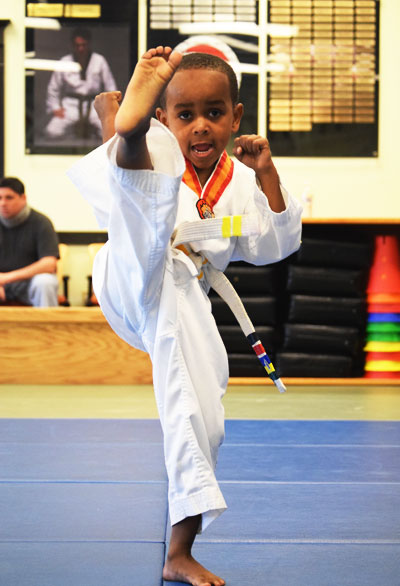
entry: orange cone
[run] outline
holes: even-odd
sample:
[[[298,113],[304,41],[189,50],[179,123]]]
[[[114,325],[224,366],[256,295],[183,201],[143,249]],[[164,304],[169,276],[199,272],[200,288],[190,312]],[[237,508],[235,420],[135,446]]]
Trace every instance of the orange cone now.
[[[400,294],[400,256],[398,239],[394,236],[375,236],[375,243],[374,258],[370,272],[367,290],[367,294]]]

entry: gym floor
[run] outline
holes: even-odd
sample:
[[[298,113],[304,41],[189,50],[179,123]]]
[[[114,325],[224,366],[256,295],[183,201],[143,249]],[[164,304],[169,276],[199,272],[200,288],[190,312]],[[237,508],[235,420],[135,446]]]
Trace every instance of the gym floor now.
[[[229,509],[196,540],[194,552],[199,561],[224,578],[229,586],[400,586],[400,388],[395,386],[292,386],[281,396],[271,384],[256,386],[230,386],[225,398],[226,440],[221,449],[217,473]],[[163,463],[162,437],[151,386],[53,386],[1,385],[0,394],[0,584],[4,586],[162,586],[161,572],[169,535],[166,476]]]

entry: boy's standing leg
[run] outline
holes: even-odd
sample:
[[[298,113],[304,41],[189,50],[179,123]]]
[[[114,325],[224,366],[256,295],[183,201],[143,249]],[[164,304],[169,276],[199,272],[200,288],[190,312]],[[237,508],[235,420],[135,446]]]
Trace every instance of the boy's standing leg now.
[[[117,162],[119,166],[129,169],[151,169],[152,166],[146,143],[146,135],[154,108],[161,94],[172,77],[181,59],[180,54],[173,54],[170,48],[157,47],[146,52],[136,67],[115,121],[116,131],[122,139],[118,146]],[[198,563],[191,555],[191,550],[201,519],[200,515],[187,517],[172,526],[170,545],[163,573],[164,580],[181,581],[197,586],[223,586],[225,581],[211,573]]]
[[[166,561],[163,572],[163,577],[165,580],[178,581],[180,580],[201,586],[221,586],[225,584],[224,580],[210,573],[192,557],[191,551],[199,525],[201,521],[201,515],[188,517],[172,527],[170,543]],[[201,582],[191,582],[191,576],[194,576],[195,571],[198,575]]]

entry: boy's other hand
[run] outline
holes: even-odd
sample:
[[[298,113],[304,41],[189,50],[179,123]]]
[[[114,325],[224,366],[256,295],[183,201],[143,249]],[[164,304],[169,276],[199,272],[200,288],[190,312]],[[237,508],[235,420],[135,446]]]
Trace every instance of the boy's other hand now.
[[[99,94],[95,97],[94,103],[94,107],[99,118],[101,120],[109,116],[115,118],[116,114],[118,111],[122,98],[122,93],[119,91],[112,91],[110,92],[103,92]]]
[[[258,135],[243,135],[234,139],[234,144],[233,153],[238,160],[255,171],[257,175],[268,172],[273,169],[273,165],[269,143],[267,139]]]
[[[270,206],[273,211],[279,213],[285,210],[286,206],[280,187],[279,177],[272,160],[269,143],[266,138],[256,135],[243,135],[235,139],[233,152],[237,159],[254,170],[259,181],[263,192],[267,197]]]

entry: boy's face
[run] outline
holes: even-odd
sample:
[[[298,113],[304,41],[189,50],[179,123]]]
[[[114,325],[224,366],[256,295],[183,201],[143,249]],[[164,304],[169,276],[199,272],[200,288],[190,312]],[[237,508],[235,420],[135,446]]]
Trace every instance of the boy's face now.
[[[177,71],[166,89],[166,109],[157,109],[157,118],[170,129],[177,139],[184,156],[192,162],[198,174],[202,186],[211,174],[217,161],[227,145],[231,135],[238,130],[243,110],[242,104],[233,105],[230,93],[229,81],[227,75],[219,71],[207,69],[190,69]]]

